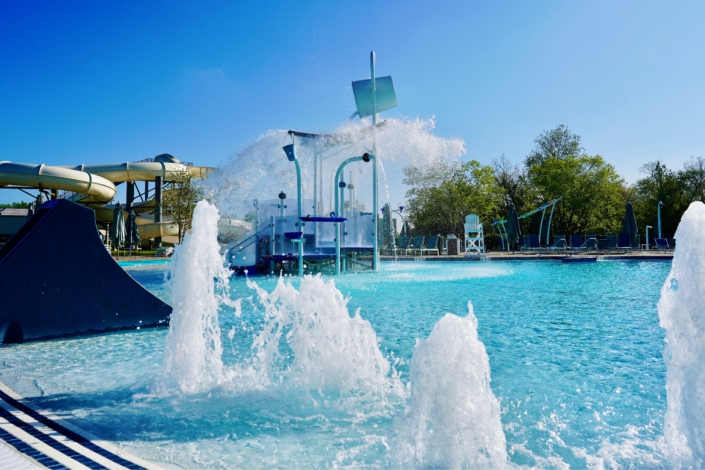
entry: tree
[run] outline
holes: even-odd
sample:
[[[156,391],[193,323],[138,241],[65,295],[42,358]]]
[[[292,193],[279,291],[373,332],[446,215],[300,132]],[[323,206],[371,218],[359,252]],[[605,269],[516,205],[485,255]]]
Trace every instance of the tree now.
[[[655,236],[658,206],[659,202],[664,202],[661,210],[662,236],[673,236],[683,213],[693,199],[688,193],[684,182],[686,170],[680,173],[668,169],[664,163],[657,161],[644,165],[641,170],[646,176],[638,181],[631,190],[638,225],[642,227],[649,225],[655,228],[652,232]],[[697,175],[691,174],[695,184]]]
[[[696,200],[705,201],[705,159],[702,157],[691,157],[691,160],[685,163],[683,171],[681,173],[681,178],[685,186],[685,190],[688,198],[691,202]]]
[[[576,134],[572,134],[567,126],[561,124],[554,129],[543,133],[535,139],[535,147],[525,159],[525,166],[529,168],[540,164],[549,158],[564,159],[570,156],[576,157],[585,153],[581,143],[581,137]]]
[[[564,197],[557,205],[554,215],[552,232],[567,235],[589,233],[618,233],[621,228],[621,219],[626,201],[626,191],[624,182],[612,165],[606,163],[600,155],[593,156],[585,155],[578,156],[568,155],[563,157],[548,157],[528,168],[528,172],[530,183],[545,202],[560,197]]]
[[[493,169],[474,160],[463,164],[456,164],[440,161],[426,167],[409,167],[404,170],[406,178],[403,182],[411,187],[407,193],[408,221],[413,228],[413,232],[426,235],[435,234],[454,234],[459,235],[463,234],[465,216],[473,213],[479,215],[481,220],[486,224],[499,217],[502,196],[496,184]]]
[[[513,203],[519,214],[531,210],[534,197],[528,180],[528,176],[525,169],[522,169],[519,165],[511,163],[503,154],[497,159],[493,160],[492,165],[496,184],[503,200],[503,211],[508,211],[510,203]]]
[[[170,190],[164,192],[162,204],[164,215],[172,218],[178,227],[178,233],[179,243],[181,243],[184,235],[187,230],[191,228],[194,208],[197,202],[203,197],[202,190],[194,184],[193,180],[189,171],[175,173],[171,180],[172,186]]]

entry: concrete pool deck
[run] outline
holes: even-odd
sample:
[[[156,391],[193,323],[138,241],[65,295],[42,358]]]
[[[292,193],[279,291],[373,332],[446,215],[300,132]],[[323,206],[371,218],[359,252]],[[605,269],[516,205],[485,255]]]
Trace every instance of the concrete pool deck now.
[[[25,399],[17,394],[4,384],[0,382],[0,469],[28,469],[39,468],[62,469],[155,469],[159,467],[133,456],[129,456],[108,443],[104,442],[57,417],[45,411],[39,411],[27,405]]]

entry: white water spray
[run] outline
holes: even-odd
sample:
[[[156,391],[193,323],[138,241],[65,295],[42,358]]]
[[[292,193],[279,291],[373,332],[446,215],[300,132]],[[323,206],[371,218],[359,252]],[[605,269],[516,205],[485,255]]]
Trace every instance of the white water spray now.
[[[395,424],[395,457],[403,467],[410,466],[440,468],[503,468],[507,466],[506,439],[501,426],[500,406],[490,387],[490,372],[489,359],[483,344],[478,338],[477,321],[474,315],[472,305],[468,303],[468,315],[463,318],[449,314],[438,320],[427,340],[418,340],[410,366],[411,394],[410,404],[405,413]]]
[[[668,452],[676,466],[705,467],[705,203],[693,202],[683,216],[675,236],[678,242],[673,261],[671,271],[662,288],[658,308],[661,326],[666,329],[666,346],[664,356],[667,367],[667,399],[668,407],[665,418],[664,435]]]
[[[164,368],[160,385],[167,389],[176,387],[186,393],[196,393],[206,391],[221,383],[225,374],[222,359],[221,331],[218,321],[218,311],[222,298],[219,292],[227,288],[229,272],[224,266],[224,258],[219,254],[220,247],[217,242],[217,223],[220,217],[217,208],[204,200],[196,205],[191,233],[186,235],[181,245],[177,246],[171,262],[171,276],[168,285],[171,291],[171,303],[173,310],[171,315],[169,332],[166,339],[164,358]]]
[[[292,164],[285,158],[282,147],[293,142],[285,130],[275,130],[263,135],[255,142],[225,160],[219,167],[219,172],[203,182],[223,214],[229,217],[242,218],[251,211],[253,199],[265,200],[275,198],[280,191],[296,194],[296,178]],[[426,165],[439,159],[454,161],[466,152],[464,141],[457,139],[443,139],[432,134],[435,124],[434,120],[406,119],[386,119],[377,132],[377,148],[386,166],[390,177],[401,173],[400,167],[410,165]],[[325,167],[331,178],[337,167],[344,159],[371,151],[370,133],[360,134],[370,124],[355,122],[345,124],[335,130],[336,138],[345,143],[338,148],[327,147],[331,140],[296,139],[297,155],[301,163],[304,186],[304,198],[311,198],[313,194],[313,152],[326,152]],[[356,181],[358,200],[371,206],[370,194],[360,188],[368,188],[368,181]],[[331,184],[325,184],[322,195],[333,189]],[[393,193],[400,200],[404,197],[403,190]],[[361,164],[362,172],[371,173],[371,169]]]
[[[307,390],[316,390],[320,393],[331,391],[347,394],[375,394],[383,397],[390,393],[403,394],[403,388],[397,374],[379,349],[379,340],[369,322],[361,318],[359,310],[351,317],[347,308],[347,302],[332,280],[326,282],[322,277],[309,275],[301,279],[299,291],[291,283],[280,278],[277,287],[269,294],[251,281],[247,284],[255,290],[264,309],[265,326],[252,345],[256,355],[256,367],[268,376],[271,382],[284,381]]]

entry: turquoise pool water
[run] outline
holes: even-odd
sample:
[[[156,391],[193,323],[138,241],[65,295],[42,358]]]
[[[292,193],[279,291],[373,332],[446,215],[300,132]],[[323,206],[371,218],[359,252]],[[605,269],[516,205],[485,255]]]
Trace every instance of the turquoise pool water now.
[[[663,434],[666,370],[662,355],[664,339],[656,308],[660,289],[670,269],[670,262],[609,262],[569,265],[556,262],[421,263],[383,263],[381,272],[337,277],[334,284],[348,299],[347,308],[369,321],[380,342],[380,349],[401,375],[402,384],[408,384],[409,365],[417,339],[426,338],[444,313],[466,316],[468,300],[473,302],[479,336],[489,355],[492,390],[500,402],[501,418],[510,462],[520,466],[566,467],[607,466],[663,466],[655,444]],[[200,394],[167,393],[155,386],[162,369],[166,329],[155,329],[0,348],[1,380],[39,405],[143,458],[190,467],[397,467],[392,451],[396,423],[409,403],[407,394],[384,397],[358,392],[345,393],[319,387],[312,390],[291,379],[280,379],[265,386],[239,386],[246,379],[243,366],[228,382]],[[263,328],[263,307],[244,279],[233,279],[230,286],[232,299],[243,299],[238,306],[224,307],[220,314],[224,365],[247,364],[253,354],[253,339]],[[163,299],[169,298],[164,286],[168,264],[124,266],[132,276]],[[255,283],[269,293],[275,288],[278,278],[257,278]],[[291,350],[284,346],[281,362],[291,361]],[[300,280],[290,278],[296,288]]]

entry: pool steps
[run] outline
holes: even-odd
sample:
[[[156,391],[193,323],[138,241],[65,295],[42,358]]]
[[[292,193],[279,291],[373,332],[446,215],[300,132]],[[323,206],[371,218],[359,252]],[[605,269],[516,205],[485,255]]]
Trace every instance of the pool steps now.
[[[8,468],[27,469],[34,468],[67,469],[129,469],[133,470],[144,469],[155,469],[160,468],[137,457],[125,455],[126,453],[78,428],[46,411],[40,412],[26,405],[23,398],[0,382],[0,440],[4,446],[0,446],[0,466],[6,459],[16,467],[2,465],[3,469]],[[13,450],[22,456],[17,460],[18,455],[12,455]]]

